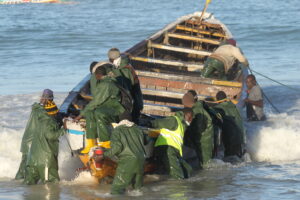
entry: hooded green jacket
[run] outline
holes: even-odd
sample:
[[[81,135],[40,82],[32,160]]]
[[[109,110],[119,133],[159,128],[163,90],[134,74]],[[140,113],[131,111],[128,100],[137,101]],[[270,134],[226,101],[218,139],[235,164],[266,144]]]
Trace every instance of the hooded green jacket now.
[[[223,131],[223,135],[224,135],[226,139],[225,143],[227,141],[231,144],[242,144],[244,139],[244,132],[243,121],[241,116],[237,108],[231,101],[227,101],[219,104],[214,107],[215,110],[222,115],[223,121],[222,129]]]
[[[20,151],[24,154],[28,154],[28,153],[30,149],[33,138],[39,131],[35,128],[39,125],[38,118],[39,109],[40,107],[38,103],[34,103],[32,106],[32,110],[28,121],[25,129],[21,144],[21,148]]]
[[[124,107],[120,104],[121,100],[120,89],[116,86],[116,82],[113,78],[106,76],[101,80],[96,83],[95,95],[93,98],[80,113],[80,115],[85,116],[87,112],[94,111],[97,107],[102,106],[112,107],[113,108],[118,110],[118,113],[121,113],[125,111]]]
[[[115,128],[112,133],[111,138],[111,148],[106,151],[105,150],[104,156],[111,158],[115,156],[119,159],[122,160],[127,159],[131,159],[131,158],[143,161],[145,159],[146,151],[145,153],[144,142],[144,136],[142,131],[137,125],[133,124],[132,126],[121,125]]]
[[[43,107],[39,104],[34,104],[33,109],[35,110],[34,115],[35,122],[31,124],[30,128],[37,131],[34,136],[32,140],[32,144],[29,153],[27,161],[27,165],[32,166],[48,166],[48,168],[53,168],[58,169],[57,158],[58,154],[59,142],[58,138],[64,134],[64,130],[58,126],[57,122],[53,117],[49,116]]]

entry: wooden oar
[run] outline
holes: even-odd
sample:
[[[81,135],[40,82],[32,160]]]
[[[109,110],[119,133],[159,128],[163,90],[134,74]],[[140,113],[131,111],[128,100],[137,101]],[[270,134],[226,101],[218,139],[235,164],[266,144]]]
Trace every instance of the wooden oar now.
[[[206,0],[206,2],[203,10],[199,20],[201,22],[203,18],[204,14],[206,11],[208,6],[211,1],[212,0]]]

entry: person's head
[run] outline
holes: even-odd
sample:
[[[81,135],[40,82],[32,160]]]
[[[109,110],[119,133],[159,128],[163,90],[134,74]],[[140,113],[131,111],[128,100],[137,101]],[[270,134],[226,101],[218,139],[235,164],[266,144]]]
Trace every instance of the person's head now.
[[[216,99],[219,101],[227,98],[227,96],[225,92],[223,91],[219,91],[216,95]]]
[[[196,101],[195,100],[195,96],[190,92],[186,92],[188,93],[185,93],[182,99],[182,103],[184,106],[184,107],[188,108],[192,108]]]
[[[118,48],[112,48],[108,51],[108,55],[109,61],[113,63],[113,61],[121,56],[120,52]]]
[[[183,109],[184,119],[187,125],[191,125],[189,124],[191,123],[193,119],[193,114],[194,116],[193,111],[191,108],[185,108]]]
[[[246,84],[248,88],[249,89],[250,89],[256,85],[257,83],[256,84],[256,79],[254,75],[251,74],[247,76],[246,80]]]
[[[194,99],[194,102],[197,102],[198,100],[197,92],[194,90],[188,90],[188,93],[192,94]]]
[[[95,67],[98,62],[95,61],[91,63],[90,66],[90,71],[92,74],[93,70],[94,66]]]
[[[107,75],[107,69],[111,64],[106,63],[106,64],[101,65],[98,67],[97,68],[95,71],[95,75],[97,80],[101,80],[103,77]]]
[[[235,40],[232,38],[231,38],[227,40],[226,43],[232,45],[232,46],[236,46],[236,40]]]
[[[42,94],[41,99],[40,97],[40,102],[43,106],[44,105],[49,101],[53,101],[54,98],[53,91],[49,89],[45,89]]]

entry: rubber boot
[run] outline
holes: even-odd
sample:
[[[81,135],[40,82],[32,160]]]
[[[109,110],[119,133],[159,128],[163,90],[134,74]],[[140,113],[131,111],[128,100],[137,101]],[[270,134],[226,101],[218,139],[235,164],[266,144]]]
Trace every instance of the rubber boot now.
[[[86,144],[84,149],[79,153],[84,154],[85,154],[89,153],[90,149],[95,146],[97,145],[97,140],[95,139],[86,139]]]

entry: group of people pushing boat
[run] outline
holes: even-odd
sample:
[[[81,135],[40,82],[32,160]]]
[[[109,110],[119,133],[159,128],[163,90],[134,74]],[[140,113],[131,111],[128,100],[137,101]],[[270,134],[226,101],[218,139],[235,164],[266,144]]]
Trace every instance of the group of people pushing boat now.
[[[89,153],[91,149],[96,146],[98,141],[110,141],[110,149],[104,149],[99,159],[118,157],[118,165],[111,190],[111,194],[120,194],[124,192],[128,185],[132,184],[134,189],[138,189],[142,187],[146,151],[145,144],[152,138],[150,134],[145,135],[139,124],[140,114],[143,109],[143,99],[138,77],[130,63],[128,56],[120,54],[119,49],[113,48],[108,51],[109,62],[92,62],[90,68],[91,75],[90,84],[90,91],[92,98],[86,106],[80,110],[80,114],[74,118],[75,122],[85,117],[86,123],[86,145],[80,153],[85,154]],[[205,168],[211,159],[216,155],[218,129],[223,133],[221,139],[224,146],[224,155],[241,157],[245,151],[243,147],[245,143],[245,132],[242,118],[235,104],[231,102],[223,91],[219,91],[216,95],[216,104],[211,106],[202,101],[198,101],[197,94],[194,90],[188,90],[182,99],[183,109],[168,117],[154,119],[148,123],[148,127],[159,131],[154,144],[153,162],[158,166],[157,172],[168,173],[172,178],[181,179],[188,178],[192,170],[191,166],[183,158],[183,145],[190,147],[195,151],[198,159],[198,165],[200,169]],[[26,184],[35,184],[40,180],[44,182],[59,181],[57,160],[58,148],[58,138],[64,134],[65,124],[61,129],[62,123],[57,115],[57,108],[51,110],[52,114],[48,113],[46,107],[49,103],[54,104],[52,91],[47,89],[42,94],[41,102],[33,105],[31,116],[24,133],[21,151],[23,155],[21,165],[16,177],[18,180],[23,178]],[[236,46],[234,40],[230,39],[216,50],[206,61],[202,76],[213,78],[224,79],[236,60],[241,64],[247,66],[248,62]],[[248,120],[263,120],[263,101],[261,91],[253,75],[248,75],[247,82],[249,95],[245,102],[247,106]]]

